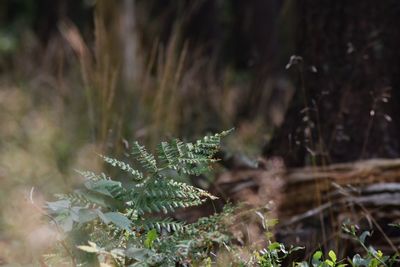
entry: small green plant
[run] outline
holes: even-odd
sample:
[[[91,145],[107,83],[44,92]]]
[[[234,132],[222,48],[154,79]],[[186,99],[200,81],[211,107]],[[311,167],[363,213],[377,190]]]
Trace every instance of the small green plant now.
[[[367,255],[363,256],[358,254],[354,255],[352,259],[348,259],[351,266],[356,267],[376,267],[380,266],[387,267],[398,266],[399,262],[399,255],[396,254],[392,256],[387,256],[382,253],[382,251],[378,250],[371,246],[366,246],[366,238],[373,234],[369,231],[365,231],[360,234],[362,235],[357,235],[357,227],[354,225],[350,225],[346,223],[342,226],[343,231],[348,234],[363,248]]]
[[[307,262],[304,261],[296,264],[295,266],[302,267],[311,267],[309,266],[316,267],[344,267],[348,265],[345,263],[340,263],[343,261],[337,262],[337,257],[335,252],[331,250],[328,252],[328,256],[324,259],[322,251],[318,250],[313,255],[311,261],[311,265]]]
[[[182,182],[187,175],[199,175],[209,170],[210,164],[216,161],[214,154],[218,151],[221,138],[230,132],[226,131],[219,134],[205,137],[193,143],[184,143],[177,139],[159,144],[157,158],[136,142],[132,146],[132,154],[139,167],[134,168],[129,164],[110,157],[102,156],[105,162],[124,171],[130,178],[125,183],[111,179],[105,173],[97,174],[90,172],[79,172],[85,178],[84,187],[70,194],[58,195],[58,200],[47,204],[48,211],[56,225],[70,236],[62,243],[73,263],[82,264],[89,261],[89,257],[78,257],[83,253],[75,249],[77,247],[82,251],[93,254],[100,263],[115,266],[173,266],[177,263],[187,265],[206,260],[216,243],[223,244],[229,242],[230,238],[226,233],[222,221],[232,210],[227,207],[222,213],[206,218],[202,218],[191,224],[174,220],[169,214],[179,208],[186,208],[200,205],[209,199],[217,198],[203,190]]]
[[[397,254],[390,256],[385,256],[380,250],[376,250],[374,247],[366,245],[366,238],[372,235],[370,231],[365,231],[358,235],[357,230],[357,226],[350,224],[346,223],[342,225],[343,231],[348,234],[363,248],[366,253],[365,255],[356,254],[351,258],[349,258],[339,261],[337,259],[336,253],[332,250],[328,252],[328,256],[324,259],[322,251],[316,251],[313,255],[311,261],[311,265],[306,261],[295,263],[295,266],[302,267],[342,267],[346,266],[359,267],[388,267],[397,266],[399,263],[399,259]]]
[[[175,220],[171,215],[177,209],[197,206],[216,197],[205,191],[185,183],[189,175],[196,176],[209,171],[211,164],[217,160],[213,157],[219,149],[221,138],[229,133],[229,131],[205,137],[193,143],[185,143],[177,139],[159,144],[156,156],[152,155],[142,146],[136,142],[131,146],[135,165],[105,156],[101,156],[106,163],[123,171],[127,176],[121,181],[113,180],[104,173],[98,174],[91,172],[79,172],[85,179],[82,187],[69,194],[59,195],[57,201],[47,203],[48,214],[55,226],[66,235],[54,249],[54,253],[46,255],[43,259],[48,266],[93,266],[94,262],[102,267],[113,266],[215,266],[218,255],[214,253],[218,246],[232,256],[227,266],[241,266],[280,267],[286,264],[299,267],[392,267],[398,265],[399,259],[397,254],[391,257],[384,255],[381,251],[366,245],[366,239],[372,232],[366,231],[358,235],[356,226],[344,224],[343,231],[351,236],[366,252],[362,255],[358,254],[340,261],[332,250],[325,256],[322,251],[316,251],[309,261],[295,262],[289,261],[288,256],[302,247],[287,246],[274,240],[271,230],[278,221],[266,219],[260,211],[255,213],[261,218],[266,234],[267,246],[263,249],[252,252],[250,257],[243,258],[237,245],[232,244],[226,219],[232,219],[233,210],[229,205],[219,214],[197,220],[193,223]]]
[[[281,242],[272,241],[273,235],[271,230],[279,221],[275,219],[268,219],[260,212],[256,210],[256,214],[260,217],[262,221],[262,225],[265,231],[265,235],[268,243],[267,247],[259,251],[255,252],[255,259],[257,266],[264,267],[278,267],[282,266],[282,262],[291,254],[296,251],[304,248],[300,247],[296,247],[290,246],[290,248],[286,248],[284,244],[280,243]]]
[[[287,249],[284,244],[278,242],[274,242],[270,244],[269,244],[267,248],[263,249],[260,251],[255,253],[257,264],[258,266],[263,267],[278,267],[282,266],[282,263],[284,259],[288,257],[291,253],[297,250],[302,249],[301,247],[290,247],[290,249]]]
[[[285,262],[284,266],[307,267],[343,267],[347,266],[358,267],[389,267],[398,266],[399,262],[399,255],[395,254],[391,256],[384,255],[381,250],[376,250],[374,247],[366,245],[366,238],[372,235],[370,231],[365,231],[358,235],[357,232],[357,226],[349,224],[342,224],[343,231],[351,236],[366,252],[364,255],[357,254],[350,258],[351,257],[339,260],[335,252],[331,249],[326,256],[321,250],[316,251],[309,260],[300,262],[292,261],[287,261],[288,256],[292,254],[295,251],[303,249],[302,247],[290,247],[288,250],[283,243],[271,241],[270,227],[272,227],[276,224],[276,220],[266,220],[261,213],[256,212],[263,221],[263,226],[266,231],[266,235],[268,243],[267,247],[261,250],[254,252],[254,256],[248,261],[242,261],[244,265],[236,265],[240,266],[277,267],[281,267]]]

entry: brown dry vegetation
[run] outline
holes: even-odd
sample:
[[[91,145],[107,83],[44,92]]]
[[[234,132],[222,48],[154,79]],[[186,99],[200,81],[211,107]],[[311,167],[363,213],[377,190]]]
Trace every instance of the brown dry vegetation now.
[[[269,219],[279,218],[280,223],[275,230],[276,238],[291,244],[307,245],[306,255],[321,246],[326,250],[333,247],[341,257],[354,249],[351,242],[344,242],[340,232],[341,223],[346,219],[379,233],[373,243],[387,252],[396,251],[399,245],[399,233],[385,226],[398,221],[398,183],[400,175],[398,159],[358,161],[367,158],[396,158],[400,155],[398,139],[398,55],[398,4],[393,1],[383,4],[367,1],[361,3],[289,1],[213,3],[209,1],[159,5],[154,1],[137,1],[136,6],[105,1],[83,8],[90,16],[78,19],[70,14],[74,4],[43,3],[60,10],[52,21],[37,19],[37,25],[16,30],[16,46],[6,49],[2,46],[9,36],[0,28],[0,181],[0,264],[17,262],[28,265],[50,247],[58,234],[46,226],[41,205],[55,193],[65,192],[82,182],[74,173],[74,169],[100,171],[105,169],[96,154],[110,154],[125,157],[131,140],[139,140],[153,149],[158,142],[173,137],[192,138],[207,133],[235,127],[235,133],[224,142],[221,163],[212,177],[203,177],[193,183],[209,189],[224,201],[213,206],[177,215],[189,220],[221,208],[225,201],[244,202],[244,208],[261,209]],[[243,212],[240,225],[232,231],[240,242],[260,245],[266,240],[257,214]],[[11,25],[12,17],[0,14],[2,25]],[[302,56],[292,58],[290,69],[284,70],[291,54]],[[5,2],[3,11],[15,12]],[[41,12],[54,14],[44,7]],[[355,161],[347,164],[333,163]]]

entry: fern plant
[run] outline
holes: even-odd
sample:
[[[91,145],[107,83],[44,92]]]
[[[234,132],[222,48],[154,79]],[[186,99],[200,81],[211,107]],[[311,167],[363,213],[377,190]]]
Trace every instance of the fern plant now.
[[[90,172],[78,172],[85,178],[84,187],[69,194],[58,195],[58,200],[47,204],[49,214],[57,226],[65,232],[77,233],[82,239],[68,242],[72,248],[67,254],[79,263],[79,252],[73,249],[78,244],[80,249],[88,252],[95,253],[100,261],[121,265],[138,266],[172,266],[176,263],[187,264],[191,261],[200,261],[208,256],[213,244],[228,242],[230,237],[224,233],[222,221],[225,215],[229,213],[229,208],[221,214],[202,219],[192,224],[174,220],[168,214],[179,208],[186,208],[200,205],[209,199],[217,198],[201,189],[182,182],[183,178],[189,175],[199,175],[209,170],[211,164],[217,160],[213,157],[219,148],[221,139],[231,131],[226,131],[221,133],[205,137],[193,143],[185,143],[177,139],[167,142],[163,142],[159,145],[156,156],[151,154],[137,142],[132,143],[132,153],[136,166],[107,156],[101,156],[105,162],[123,171],[129,178],[126,183],[114,180],[103,173],[97,174]]]

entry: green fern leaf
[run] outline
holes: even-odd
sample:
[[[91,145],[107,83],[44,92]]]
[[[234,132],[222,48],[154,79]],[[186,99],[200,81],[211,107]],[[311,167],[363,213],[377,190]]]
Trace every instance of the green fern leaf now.
[[[154,156],[147,152],[147,151],[144,146],[141,146],[138,142],[134,142],[132,146],[132,154],[141,164],[144,169],[152,174],[156,174],[158,170],[156,161],[154,157]]]
[[[101,156],[105,162],[115,167],[119,167],[122,170],[127,172],[133,176],[135,180],[142,180],[143,178],[143,174],[139,171],[134,169],[127,163],[120,161],[116,159],[105,156]]]
[[[98,174],[91,172],[78,172],[85,178],[84,187],[69,194],[58,196],[58,201],[47,203],[49,211],[65,231],[85,229],[90,232],[89,236],[92,241],[106,251],[111,253],[117,248],[130,248],[134,246],[140,249],[151,248],[152,254],[157,253],[168,259],[168,266],[174,266],[176,262],[181,262],[183,255],[187,255],[195,247],[193,240],[200,242],[204,235],[211,232],[210,236],[218,235],[219,227],[221,220],[219,216],[213,216],[202,219],[193,224],[187,224],[173,219],[160,213],[168,214],[182,208],[186,208],[200,205],[210,199],[217,198],[206,191],[177,180],[192,175],[200,175],[209,170],[211,164],[218,160],[213,157],[219,148],[221,138],[230,132],[228,131],[218,134],[207,136],[192,143],[185,143],[177,139],[167,142],[163,142],[159,145],[156,157],[148,152],[145,147],[136,142],[132,145],[132,154],[138,165],[139,170],[135,169],[125,162],[106,156],[102,156],[103,160],[110,165],[130,174],[134,179],[124,183],[113,180],[104,173]],[[223,235],[220,239],[215,238],[210,241],[225,240]]]

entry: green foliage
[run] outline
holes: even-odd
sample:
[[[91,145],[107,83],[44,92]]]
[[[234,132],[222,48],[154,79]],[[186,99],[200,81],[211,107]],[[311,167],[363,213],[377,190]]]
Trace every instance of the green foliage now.
[[[158,146],[157,154],[153,155],[137,142],[132,144],[133,163],[128,163],[106,156],[101,156],[106,163],[123,171],[127,176],[124,182],[113,180],[104,173],[98,174],[89,171],[79,172],[85,179],[82,187],[69,194],[59,195],[57,201],[47,203],[49,214],[56,226],[68,234],[54,252],[44,257],[49,266],[58,266],[69,261],[75,266],[92,266],[94,260],[104,266],[214,266],[216,244],[232,256],[228,266],[241,266],[280,267],[286,265],[304,267],[394,267],[399,263],[398,255],[388,256],[371,246],[366,245],[367,238],[372,234],[368,230],[358,235],[356,226],[344,224],[342,229],[364,249],[363,255],[357,254],[350,258],[339,259],[334,251],[330,250],[326,255],[320,250],[316,251],[308,261],[297,262],[289,261],[289,257],[294,252],[303,248],[290,246],[288,249],[284,244],[275,241],[271,230],[278,221],[265,218],[261,212],[255,211],[262,220],[268,244],[265,248],[251,253],[249,258],[243,259],[239,247],[232,244],[226,221],[232,218],[233,209],[227,205],[223,212],[206,218],[202,218],[191,224],[174,220],[170,214],[180,208],[186,208],[199,205],[215,197],[203,190],[182,182],[190,175],[204,174],[216,160],[214,156],[219,147],[221,137],[229,133],[224,132],[211,136],[207,136],[193,143],[185,143],[176,139],[169,142],[163,142]]]
[[[351,266],[356,267],[375,267],[382,266],[387,267],[398,266],[399,262],[399,255],[396,254],[392,256],[383,255],[382,251],[378,250],[371,246],[366,246],[366,238],[373,234],[369,231],[365,231],[360,234],[362,235],[357,235],[357,229],[355,225],[343,224],[342,228],[344,232],[350,235],[354,240],[358,242],[360,246],[364,249],[366,255],[362,256],[358,254],[353,256],[353,258],[348,260]]]
[[[371,232],[367,231],[362,232],[360,236],[357,233],[357,228],[355,225],[343,224],[342,228],[344,232],[350,235],[365,251],[365,255],[356,254],[350,260],[350,258],[338,261],[335,252],[331,250],[328,254],[328,257],[323,257],[322,251],[316,251],[313,255],[311,261],[311,265],[307,262],[304,261],[296,264],[295,266],[302,267],[342,267],[346,266],[359,267],[390,267],[399,265],[399,260],[398,255],[390,256],[392,257],[383,255],[382,251],[378,250],[371,246],[366,246],[366,238],[371,236]]]
[[[265,230],[265,234],[268,242],[268,246],[260,251],[255,252],[255,257],[257,266],[264,267],[278,267],[282,266],[282,262],[292,253],[295,251],[303,249],[302,247],[295,247],[291,246],[288,250],[283,243],[275,242],[272,241],[273,234],[270,230],[279,222],[275,219],[267,219],[262,213],[257,211],[256,214],[260,217],[262,221],[262,225]]]
[[[231,256],[233,264],[227,266],[237,266],[278,267],[284,266],[305,267],[343,267],[347,266],[358,267],[393,267],[399,265],[399,255],[395,254],[391,256],[384,255],[381,250],[376,250],[374,247],[366,245],[367,237],[371,236],[371,232],[367,231],[362,232],[359,236],[357,233],[357,226],[345,224],[343,226],[343,231],[348,234],[364,249],[365,253],[361,255],[357,254],[351,258],[339,259],[334,251],[330,250],[325,256],[322,250],[315,251],[311,258],[306,261],[294,261],[289,259],[290,254],[293,258],[293,252],[303,249],[302,247],[290,247],[288,250],[283,243],[277,242],[271,242],[270,227],[274,225],[277,221],[271,220],[269,223],[260,212],[256,213],[262,218],[267,238],[268,244],[263,250],[257,250],[249,260],[244,260],[239,251],[231,250]]]
[[[159,147],[157,157],[151,154],[137,142],[133,143],[132,154],[139,168],[134,168],[129,164],[106,156],[102,156],[105,162],[124,171],[130,177],[129,181],[124,183],[113,180],[105,174],[96,174],[92,172],[79,172],[85,179],[83,187],[69,194],[63,195],[58,195],[58,200],[47,204],[49,215],[53,218],[56,225],[71,236],[88,236],[86,240],[69,238],[69,245],[73,248],[77,246],[81,251],[97,254],[97,260],[106,264],[137,266],[172,266],[177,263],[188,264],[195,262],[200,262],[207,259],[215,244],[226,244],[230,239],[224,228],[223,219],[233,211],[228,206],[222,213],[206,218],[201,218],[197,222],[190,224],[172,219],[168,214],[179,208],[186,208],[200,205],[209,199],[217,199],[206,191],[179,181],[188,175],[199,175],[210,169],[210,163],[215,162],[214,155],[218,150],[221,138],[230,132],[226,131],[219,134],[205,137],[194,143],[185,143],[176,139],[170,142],[163,142]],[[83,264],[86,259],[78,257],[79,252],[73,250],[72,257]]]
[[[308,266],[317,267],[343,267],[348,266],[348,264],[342,263],[340,262],[342,261],[337,261],[337,257],[335,252],[331,250],[328,253],[328,257],[324,257],[326,258],[324,260],[323,252],[319,250],[313,254],[311,261],[311,265],[309,265],[309,263],[304,261],[299,263],[296,263],[296,266],[301,267],[310,267]]]
[[[269,243],[268,247],[255,254],[257,261],[258,266],[263,267],[278,267],[282,266],[282,263],[284,259],[288,257],[291,253],[297,250],[302,249],[301,247],[292,247],[289,249],[286,248],[284,244],[278,242],[274,242],[270,244]]]

